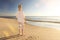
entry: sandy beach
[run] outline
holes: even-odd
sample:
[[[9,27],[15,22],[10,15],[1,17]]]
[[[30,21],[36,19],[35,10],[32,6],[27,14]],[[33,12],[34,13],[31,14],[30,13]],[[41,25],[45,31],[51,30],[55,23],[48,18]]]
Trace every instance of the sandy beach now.
[[[12,19],[4,18],[0,18],[0,40],[60,40],[60,30],[55,29],[51,28],[41,27],[35,26],[25,23],[24,31],[24,35],[22,36],[18,36],[18,32],[19,34],[18,29],[18,24],[16,19]],[[16,36],[17,37],[14,36],[15,34]],[[11,36],[11,37],[10,38],[10,36]],[[5,37],[7,38],[4,38]]]

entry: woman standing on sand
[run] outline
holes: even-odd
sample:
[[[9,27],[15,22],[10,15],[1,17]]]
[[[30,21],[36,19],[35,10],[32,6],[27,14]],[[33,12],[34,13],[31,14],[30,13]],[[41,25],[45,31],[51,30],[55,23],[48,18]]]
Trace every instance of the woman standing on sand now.
[[[25,19],[24,21],[25,17],[22,10],[22,5],[20,3],[18,6],[18,14],[17,12],[16,16],[19,26],[19,35],[23,35],[23,30]]]

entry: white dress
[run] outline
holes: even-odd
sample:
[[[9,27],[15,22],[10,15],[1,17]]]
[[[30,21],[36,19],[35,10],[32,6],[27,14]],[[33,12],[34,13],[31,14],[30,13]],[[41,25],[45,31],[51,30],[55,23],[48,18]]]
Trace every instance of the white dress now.
[[[19,12],[18,10],[18,13],[16,15],[17,21],[24,24],[25,20],[24,21],[25,17],[22,11]]]

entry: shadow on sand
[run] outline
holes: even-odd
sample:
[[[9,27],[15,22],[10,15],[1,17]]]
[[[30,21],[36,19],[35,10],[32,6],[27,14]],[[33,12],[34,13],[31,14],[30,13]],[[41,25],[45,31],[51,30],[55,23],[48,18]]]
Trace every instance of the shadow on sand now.
[[[18,37],[21,35],[17,34],[17,35],[7,36],[9,37],[4,37],[0,38],[0,40],[5,40]]]

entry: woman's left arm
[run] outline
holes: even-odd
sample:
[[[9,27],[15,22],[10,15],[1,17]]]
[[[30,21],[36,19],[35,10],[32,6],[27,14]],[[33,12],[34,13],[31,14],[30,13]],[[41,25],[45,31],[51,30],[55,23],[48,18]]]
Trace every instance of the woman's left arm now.
[[[26,22],[26,18],[24,14],[24,11],[23,14],[25,22]]]

